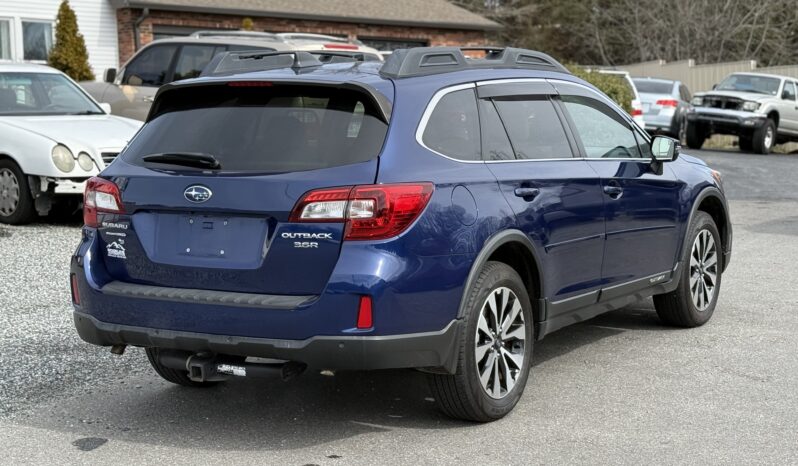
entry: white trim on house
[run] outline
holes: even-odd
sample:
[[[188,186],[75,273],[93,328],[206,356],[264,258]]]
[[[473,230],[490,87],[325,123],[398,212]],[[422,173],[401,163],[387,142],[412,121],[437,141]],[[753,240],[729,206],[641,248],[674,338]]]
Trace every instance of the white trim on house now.
[[[85,40],[89,57],[89,63],[93,70],[96,78],[100,80],[106,68],[118,68],[118,40],[116,16],[116,10],[108,0],[70,0],[70,5],[77,15],[79,29]],[[55,19],[62,0],[0,0],[0,20],[9,20],[10,26],[11,62],[24,62],[23,31],[22,21],[43,22],[52,22],[53,36],[55,32]]]

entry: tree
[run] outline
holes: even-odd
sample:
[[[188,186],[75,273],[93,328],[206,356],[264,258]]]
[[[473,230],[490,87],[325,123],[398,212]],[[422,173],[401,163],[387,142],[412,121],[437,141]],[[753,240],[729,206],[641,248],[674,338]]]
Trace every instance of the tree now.
[[[65,73],[77,81],[95,80],[95,76],[88,62],[88,54],[83,36],[78,29],[76,14],[69,4],[68,0],[63,0],[60,6],[56,20],[56,40],[48,58],[49,65]]]

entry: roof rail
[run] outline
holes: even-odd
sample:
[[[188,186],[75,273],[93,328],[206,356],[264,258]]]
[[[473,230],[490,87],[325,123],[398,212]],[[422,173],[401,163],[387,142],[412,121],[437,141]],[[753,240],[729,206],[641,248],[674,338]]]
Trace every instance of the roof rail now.
[[[395,50],[387,59],[380,72],[383,76],[391,78],[400,78],[430,75],[470,69],[524,69],[553,71],[570,74],[565,67],[549,55],[540,52],[518,48],[485,46],[487,47],[421,47]],[[481,58],[467,58],[464,52],[477,51],[484,52],[485,56]]]
[[[251,31],[229,30],[204,30],[200,31],[196,31],[189,36],[195,38],[231,37],[249,39],[254,39],[266,40],[276,42],[282,42],[282,39],[275,34],[264,32]]]
[[[321,66],[322,62],[311,53],[304,51],[275,51],[251,52],[227,52],[217,54],[202,71],[199,77],[216,76],[244,72],[261,71],[288,68],[298,72],[304,69]]]

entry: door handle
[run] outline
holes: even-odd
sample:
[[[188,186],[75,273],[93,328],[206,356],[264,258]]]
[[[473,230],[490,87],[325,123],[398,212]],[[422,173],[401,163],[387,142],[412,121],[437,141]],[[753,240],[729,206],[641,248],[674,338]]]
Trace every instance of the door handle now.
[[[525,187],[518,187],[520,188],[515,188],[514,192],[515,196],[523,198],[526,201],[532,201],[541,191],[537,188]]]
[[[623,192],[623,188],[615,182],[610,182],[610,184],[604,186],[603,189],[604,193],[608,194],[611,198],[616,199],[621,196]]]

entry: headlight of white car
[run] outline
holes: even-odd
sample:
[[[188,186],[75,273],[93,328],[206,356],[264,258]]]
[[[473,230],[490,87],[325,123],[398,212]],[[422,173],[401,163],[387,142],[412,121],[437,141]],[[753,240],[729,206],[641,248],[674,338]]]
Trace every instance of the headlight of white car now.
[[[94,166],[93,160],[89,154],[85,152],[81,152],[78,157],[78,165],[85,171],[91,171]]]
[[[742,106],[742,110],[747,111],[751,111],[751,112],[755,111],[760,107],[760,103],[751,101],[745,101]]]
[[[56,167],[63,172],[67,173],[72,171],[75,166],[75,160],[71,151],[66,146],[58,144],[53,148],[51,156]]]
[[[703,104],[703,97],[699,96],[695,96],[697,97],[693,97],[691,101],[691,104],[697,106],[702,106]]]

